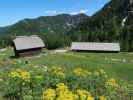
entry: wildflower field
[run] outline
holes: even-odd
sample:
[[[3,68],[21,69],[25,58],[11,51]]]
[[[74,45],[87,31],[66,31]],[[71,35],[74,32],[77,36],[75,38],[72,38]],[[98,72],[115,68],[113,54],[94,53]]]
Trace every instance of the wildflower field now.
[[[52,51],[47,51],[37,56],[22,58],[14,58],[12,49],[8,48],[7,50],[0,52],[0,100],[132,100],[133,90],[133,53],[120,53],[116,54],[108,53],[77,53],[73,52],[61,53],[55,53]]]

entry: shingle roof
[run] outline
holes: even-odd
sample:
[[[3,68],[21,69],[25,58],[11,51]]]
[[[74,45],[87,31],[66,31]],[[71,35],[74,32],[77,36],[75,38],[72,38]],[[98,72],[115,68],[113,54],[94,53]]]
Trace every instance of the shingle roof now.
[[[89,42],[73,42],[71,48],[73,50],[82,50],[95,51],[120,51],[120,47],[119,43],[103,43]]]
[[[31,36],[20,36],[13,40],[14,44],[16,48],[16,50],[24,50],[36,48],[43,47],[45,47],[45,45],[40,37],[39,37],[35,35]]]

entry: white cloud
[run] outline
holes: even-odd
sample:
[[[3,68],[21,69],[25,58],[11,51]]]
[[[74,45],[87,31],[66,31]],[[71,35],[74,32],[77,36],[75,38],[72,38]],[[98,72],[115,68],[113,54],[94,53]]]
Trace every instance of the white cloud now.
[[[87,13],[89,11],[86,9],[81,9],[81,10],[73,12],[70,12],[71,15],[75,15],[81,13]]]
[[[88,11],[88,9],[83,9],[85,10],[80,10],[80,13],[87,13]]]
[[[52,10],[48,10],[44,12],[46,13],[44,14],[51,15],[55,15],[64,13],[66,12],[60,11]]]
[[[50,15],[54,15],[66,13],[67,14],[75,15],[81,13],[87,13],[88,11],[88,9],[82,9],[78,11],[70,11],[66,12],[62,11],[50,10],[45,11],[45,14]]]

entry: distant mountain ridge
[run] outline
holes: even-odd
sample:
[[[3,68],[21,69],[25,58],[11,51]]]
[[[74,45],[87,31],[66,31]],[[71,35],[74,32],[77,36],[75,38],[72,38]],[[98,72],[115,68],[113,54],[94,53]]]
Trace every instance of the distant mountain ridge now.
[[[59,14],[61,15],[53,16],[43,16],[33,19],[25,19],[18,22],[17,23],[10,26],[9,27],[5,32],[1,29],[5,29],[4,28],[0,28],[0,33],[1,31],[4,32],[6,34],[10,34],[10,35],[14,33],[14,34],[19,35],[33,34],[42,33],[46,33],[59,34],[57,33],[61,34],[65,33],[71,29],[72,27],[76,27],[76,25],[77,25],[81,22],[88,18],[88,16],[84,14],[73,15],[65,14]]]
[[[90,17],[83,14],[74,15],[64,14],[59,15],[55,16],[50,16],[42,17],[44,16],[34,19],[25,19],[13,25],[12,25],[4,30],[0,29],[0,35],[7,37],[3,40],[8,43],[6,40],[9,40],[17,35],[29,35],[38,34],[44,40],[46,44],[50,49],[58,47],[67,46],[73,41],[79,41],[102,42],[119,42],[121,46],[121,50],[124,51],[133,51],[133,0],[110,0],[110,2],[106,4],[103,8]]]
[[[0,27],[0,32],[1,38],[2,38],[0,42],[2,42],[3,46],[5,41],[5,44],[10,43],[11,39],[17,36],[24,35],[33,35],[35,34],[40,36],[45,42],[49,40],[50,38],[54,37],[54,39],[50,39],[52,40],[48,42],[55,40],[55,43],[58,44],[57,42],[61,39],[57,39],[60,38],[65,37],[65,33],[66,35],[72,28],[77,27],[78,24],[88,19],[89,17],[87,15],[83,14],[72,15],[66,14],[59,14],[61,15],[51,16],[42,16],[37,18],[31,19],[25,19],[18,22],[14,24],[7,27],[1,28]],[[63,39],[62,42],[64,41]],[[8,41],[10,42],[7,42]]]

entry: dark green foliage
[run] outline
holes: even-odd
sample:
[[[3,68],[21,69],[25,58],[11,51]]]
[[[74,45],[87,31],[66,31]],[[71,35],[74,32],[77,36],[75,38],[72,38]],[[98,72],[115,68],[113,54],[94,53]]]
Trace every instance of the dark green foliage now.
[[[62,37],[57,35],[52,35],[54,34],[50,35],[52,34],[47,34],[45,37],[44,42],[45,40],[46,48],[49,49],[55,49],[61,47],[65,46],[64,45],[64,41]]]

